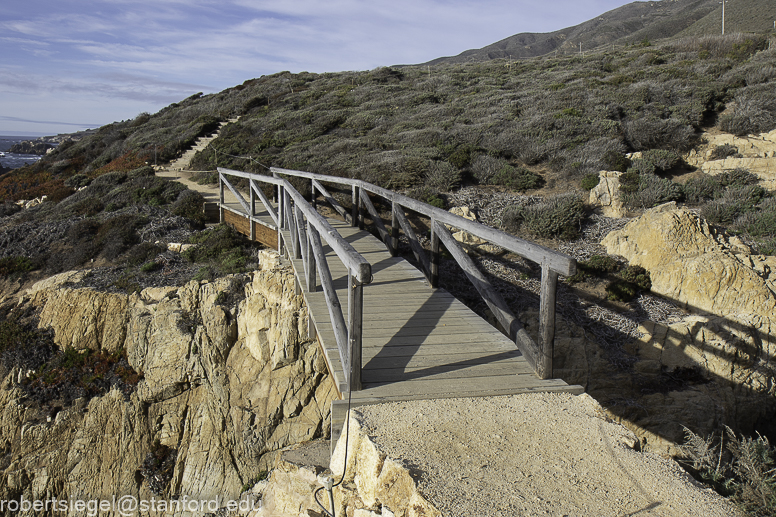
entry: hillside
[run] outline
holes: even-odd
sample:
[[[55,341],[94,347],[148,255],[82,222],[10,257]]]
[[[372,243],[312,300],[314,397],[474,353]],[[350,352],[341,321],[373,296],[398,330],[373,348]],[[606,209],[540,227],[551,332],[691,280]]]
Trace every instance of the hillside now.
[[[599,49],[607,45],[626,45],[646,40],[653,41],[679,36],[698,36],[719,34],[721,30],[721,7],[718,0],[663,0],[655,2],[634,2],[610,11],[584,23],[549,33],[522,33],[514,35],[482,48],[467,50],[455,56],[438,58],[423,64],[422,66],[486,61],[493,59],[517,59],[538,57],[549,54],[564,55],[578,53],[581,47],[583,51]],[[774,28],[773,23],[776,18],[776,4],[767,0],[741,0],[727,5],[726,16],[726,32],[766,32]]]

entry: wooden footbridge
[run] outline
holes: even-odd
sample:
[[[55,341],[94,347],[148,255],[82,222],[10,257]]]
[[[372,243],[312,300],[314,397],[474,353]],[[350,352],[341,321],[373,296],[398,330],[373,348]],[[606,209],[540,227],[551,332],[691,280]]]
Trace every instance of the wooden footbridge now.
[[[316,335],[341,398],[332,405],[332,444],[336,443],[344,421],[349,396],[353,406],[393,401],[500,395],[549,391],[581,393],[584,388],[551,378],[557,277],[574,273],[577,267],[573,258],[363,181],[274,168],[273,177],[219,168],[220,218],[251,238],[273,247],[289,258],[296,274],[297,289],[304,294],[311,320],[310,331]],[[459,229],[542,265],[539,338],[536,344],[448,229]],[[443,289],[438,288],[440,244],[453,257],[485,301],[502,330],[496,329]],[[407,217],[407,211],[430,221],[430,251],[424,249]],[[401,231],[407,237],[421,271],[396,254]],[[347,211],[327,190],[325,183],[350,192],[350,206]],[[310,182],[312,196],[308,201],[292,186],[289,180]],[[371,199],[379,198],[390,207],[391,221],[382,220]],[[333,217],[324,217],[317,211],[317,203],[321,198],[329,203]],[[236,177],[247,183],[250,193],[247,200],[234,185]],[[371,219],[381,239],[363,229],[366,217]],[[226,202],[225,191],[231,191],[235,201]]]

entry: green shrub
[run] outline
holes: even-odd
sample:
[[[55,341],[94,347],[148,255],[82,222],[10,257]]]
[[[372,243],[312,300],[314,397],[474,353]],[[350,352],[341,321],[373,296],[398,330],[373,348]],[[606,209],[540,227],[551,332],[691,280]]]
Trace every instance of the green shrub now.
[[[735,187],[740,187],[757,184],[759,181],[759,177],[744,169],[739,168],[723,172],[716,177],[721,186],[726,187],[734,186]]]
[[[544,182],[541,176],[523,167],[513,167],[506,164],[493,178],[491,182],[492,184],[505,186],[514,190],[522,191],[539,188]]]
[[[579,195],[572,193],[567,193],[546,198],[537,203],[521,207],[512,207],[506,210],[503,217],[505,224],[508,228],[524,228],[534,235],[546,238],[559,238],[569,240],[578,236],[581,225],[586,215],[584,205]]]
[[[707,202],[722,196],[725,190],[716,178],[705,174],[691,179],[681,186],[682,195],[686,203],[695,205]]]
[[[649,272],[643,267],[632,265],[630,265],[620,271],[619,276],[625,281],[635,285],[641,290],[648,291],[651,289],[651,280]]]
[[[682,159],[680,155],[674,151],[661,149],[650,149],[642,152],[642,160],[649,162],[659,171],[667,171],[675,167],[681,163]]]
[[[625,172],[631,164],[631,161],[620,152],[610,149],[605,152],[602,157],[601,160],[606,170],[614,171]]]
[[[11,256],[0,258],[0,277],[5,277],[17,274],[22,274],[37,269],[35,265],[29,258],[21,256]]]
[[[776,511],[776,453],[767,438],[758,434],[757,438],[743,436],[739,438],[729,427],[725,427],[725,432],[713,433],[705,439],[697,435],[685,427],[685,440],[681,447],[683,458],[681,462],[695,477],[708,484],[723,496],[730,497],[739,507],[750,515],[774,515]]]
[[[681,186],[667,179],[661,178],[653,174],[640,174],[636,176],[627,173],[620,177],[621,184],[620,189],[620,197],[625,206],[630,209],[649,208],[671,201],[676,201],[681,199],[682,195],[682,190]]]
[[[719,160],[724,159],[730,157],[740,156],[737,147],[730,144],[724,144],[720,146],[715,146],[710,156],[710,160]]]
[[[198,192],[190,190],[183,190],[170,208],[170,212],[174,214],[188,219],[195,222],[200,228],[204,227],[205,219],[204,207],[205,201],[203,196]]]
[[[443,191],[448,191],[452,190],[460,184],[461,178],[461,171],[449,163],[445,162],[435,162],[430,166],[426,176],[426,185],[433,189],[437,189]]]
[[[617,279],[611,282],[606,286],[605,290],[607,293],[607,299],[614,301],[630,302],[637,294],[637,289],[635,285],[629,282]]]
[[[187,250],[182,254],[188,261],[198,263],[208,263],[212,267],[224,274],[243,272],[250,258],[250,250],[251,243],[242,235],[228,225],[222,224],[193,235],[188,242],[198,245]]]
[[[587,190],[591,190],[599,184],[600,180],[600,175],[597,173],[589,173],[583,177],[580,184],[582,189]]]

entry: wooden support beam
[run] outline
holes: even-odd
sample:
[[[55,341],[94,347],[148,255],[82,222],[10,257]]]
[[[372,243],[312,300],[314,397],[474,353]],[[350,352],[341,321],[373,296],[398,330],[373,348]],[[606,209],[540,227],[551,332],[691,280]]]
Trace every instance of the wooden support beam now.
[[[250,207],[248,203],[236,189],[231,184],[224,176],[224,183],[232,193],[241,205],[246,213],[250,213]]]
[[[321,183],[317,180],[313,180],[313,186],[319,190],[326,200],[332,207],[346,222],[350,222],[352,217],[336,200]]]
[[[398,219],[396,213],[396,203],[391,201],[391,245],[389,246],[389,250],[394,257],[398,255],[399,237],[399,226]]]
[[[431,231],[431,250],[430,273],[430,285],[434,288],[438,287],[439,279],[440,244],[439,236],[435,228],[435,220],[432,218]]]
[[[407,218],[404,212],[403,206],[398,203],[394,205],[394,213],[398,220],[401,227],[408,239],[412,250],[415,257],[421,266],[423,272],[430,283],[431,277],[431,268],[429,260]]]
[[[536,372],[540,367],[541,353],[538,347],[528,335],[523,326],[508,307],[505,301],[485,277],[443,224],[433,221],[433,227],[442,243],[453,257],[477,290],[496,318],[523,354],[530,365]]]
[[[328,310],[340,357],[344,372],[348,372],[350,363],[349,360],[348,348],[349,342],[348,337],[348,333],[341,305],[335,289],[334,289],[332,277],[324,253],[321,239],[318,231],[313,227],[310,235],[313,246],[313,252]]]
[[[270,216],[275,224],[275,225],[279,225],[279,218],[272,205],[260,187],[256,184],[255,180],[251,180],[251,186],[252,190],[259,198]],[[278,186],[278,190],[282,187]],[[274,193],[274,187],[273,190]]]
[[[377,229],[381,239],[387,247],[390,252],[391,250],[391,235],[387,230],[375,207],[369,198],[368,194],[363,190],[361,190],[360,195],[361,200],[371,217]],[[392,256],[393,252],[391,252]]]
[[[313,246],[311,237],[313,229],[312,225],[308,220],[307,225],[307,238],[305,239],[306,249],[306,261],[307,265],[306,276],[307,292],[314,292],[317,290],[316,277],[316,270],[315,257],[312,250]]]
[[[358,207],[359,203],[359,189],[357,185],[352,185],[352,190],[351,194],[352,202],[351,210],[352,214],[351,219],[351,226],[355,227],[360,223],[358,222],[359,216],[359,211]]]

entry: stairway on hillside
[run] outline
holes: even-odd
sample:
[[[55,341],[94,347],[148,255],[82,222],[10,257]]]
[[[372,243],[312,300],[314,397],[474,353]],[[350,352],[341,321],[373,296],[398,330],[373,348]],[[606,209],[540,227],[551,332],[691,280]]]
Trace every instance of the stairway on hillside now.
[[[220,123],[217,131],[208,136],[200,137],[195,143],[193,147],[184,152],[182,156],[171,162],[166,168],[170,170],[180,171],[189,169],[190,163],[196,153],[204,149],[214,140],[218,137],[221,130],[227,124],[236,122],[240,117],[236,117]]]

